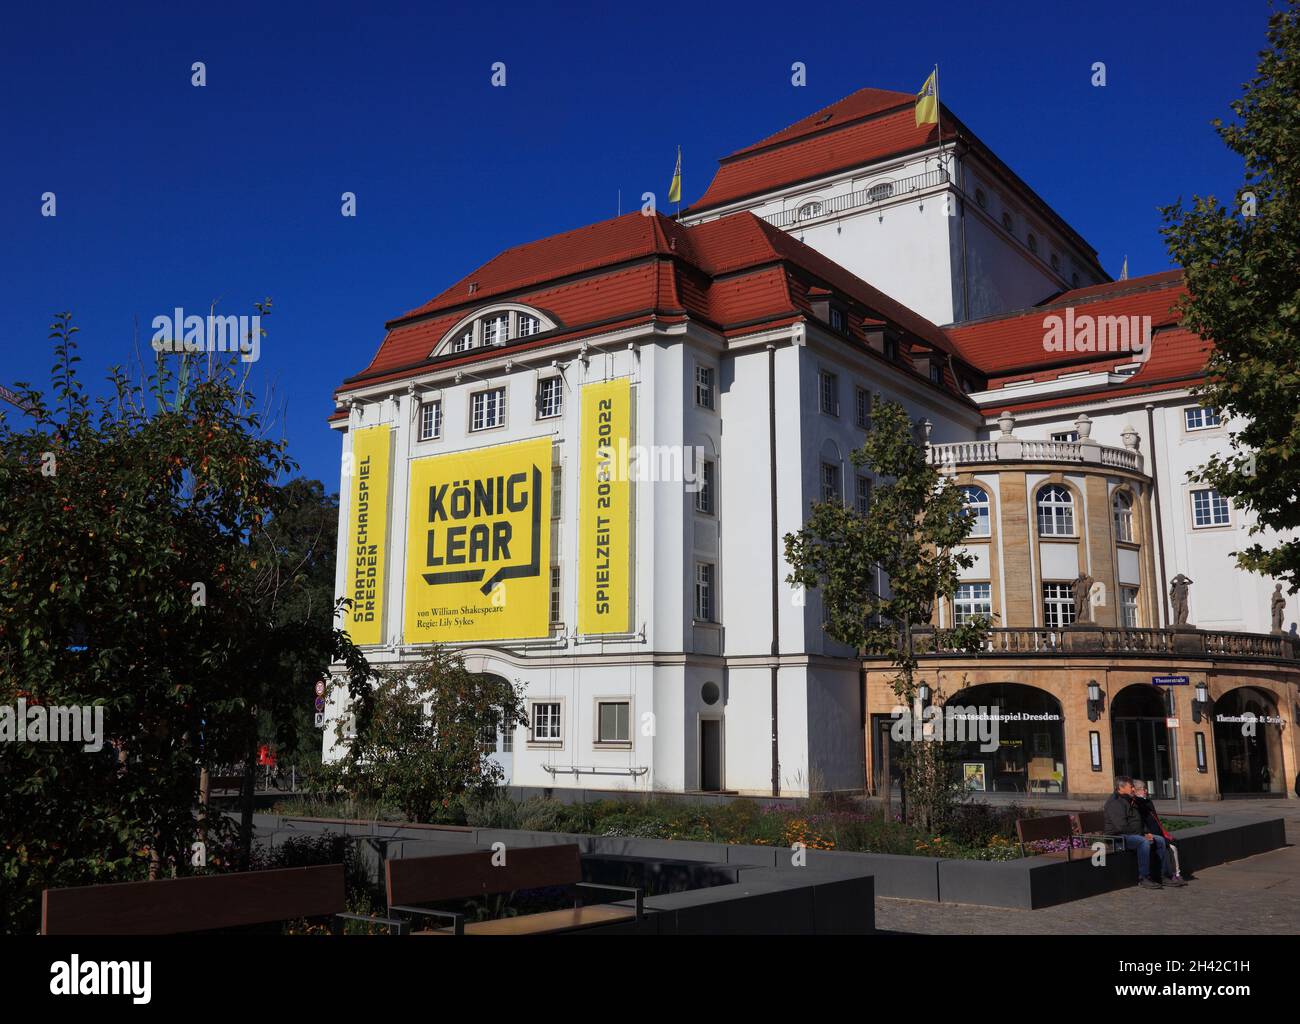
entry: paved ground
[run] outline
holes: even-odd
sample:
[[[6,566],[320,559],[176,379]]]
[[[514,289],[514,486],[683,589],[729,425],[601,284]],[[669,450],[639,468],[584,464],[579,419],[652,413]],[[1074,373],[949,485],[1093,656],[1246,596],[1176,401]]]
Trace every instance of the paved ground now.
[[[1050,933],[1193,934],[1225,935],[1244,934],[1300,934],[1300,844],[1207,869],[1182,889],[1142,890],[1135,887],[1040,910],[1028,911],[883,898],[876,899],[876,926],[882,931],[923,934],[1046,934]],[[1235,817],[1281,816],[1285,819],[1289,842],[1300,843],[1300,800],[1280,801],[1233,801],[1191,805],[1199,814],[1212,814],[1220,823]]]

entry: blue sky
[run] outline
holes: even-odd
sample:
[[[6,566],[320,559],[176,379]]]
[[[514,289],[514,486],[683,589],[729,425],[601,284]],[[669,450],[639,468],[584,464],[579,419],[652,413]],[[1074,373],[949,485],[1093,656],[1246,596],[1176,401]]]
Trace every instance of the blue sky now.
[[[284,405],[276,427],[306,474],[337,490],[339,438],[325,426],[334,386],[370,361],[388,319],[420,304],[504,248],[615,215],[619,188],[626,211],[647,189],[665,195],[677,144],[684,149],[684,201],[698,199],[722,157],[863,86],[914,91],[938,61],[942,100],[1097,249],[1105,269],[1117,276],[1125,253],[1133,276],[1168,268],[1155,209],[1181,195],[1232,192],[1241,167],[1209,127],[1252,74],[1269,10],[1264,2],[1086,3],[778,4],[759,0],[743,4],[203,5],[146,4],[8,5],[0,15],[0,245],[0,383],[49,381],[48,325],[55,310],[74,311],[87,373],[131,359],[136,322],[146,343],[151,318],[174,309],[251,313],[254,299],[275,301],[254,379]],[[340,194],[357,195],[357,218],[340,216]],[[1108,85],[1090,86],[1092,62],[1106,62]],[[207,87],[190,85],[192,62],[206,62]],[[507,87],[489,85],[494,61],[507,64]],[[807,86],[791,87],[790,65],[807,64]],[[41,217],[40,196],[57,195],[57,218]]]

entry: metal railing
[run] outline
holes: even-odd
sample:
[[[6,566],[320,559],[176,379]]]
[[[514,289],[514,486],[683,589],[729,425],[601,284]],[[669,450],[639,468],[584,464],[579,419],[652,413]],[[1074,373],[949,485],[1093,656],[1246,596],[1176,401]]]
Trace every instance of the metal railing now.
[[[901,197],[946,183],[951,179],[946,170],[939,169],[892,181],[880,181],[869,187],[827,200],[811,202],[818,208],[815,212],[800,216],[810,204],[804,201],[794,208],[762,216],[767,222],[779,228],[785,228],[841,213],[851,209],[866,208],[882,204]]]

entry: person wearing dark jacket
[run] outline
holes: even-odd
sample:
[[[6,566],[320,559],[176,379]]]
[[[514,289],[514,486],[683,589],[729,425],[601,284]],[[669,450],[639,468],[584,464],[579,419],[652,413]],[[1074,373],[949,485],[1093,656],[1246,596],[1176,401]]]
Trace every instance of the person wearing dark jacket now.
[[[1147,829],[1134,797],[1132,777],[1116,776],[1114,791],[1103,808],[1106,834],[1121,838],[1125,849],[1137,852],[1139,872],[1139,886],[1143,888],[1160,889],[1164,887],[1161,880],[1164,875],[1172,875],[1168,868],[1168,848],[1163,836],[1151,832]],[[1152,866],[1152,852],[1156,855]]]
[[[1178,886],[1185,883],[1180,870],[1178,851],[1171,835],[1161,822],[1153,802],[1148,796],[1145,783],[1135,779],[1133,784],[1134,800],[1146,830],[1154,835],[1163,837],[1168,851],[1168,864],[1172,864],[1172,875],[1165,875],[1164,884]]]

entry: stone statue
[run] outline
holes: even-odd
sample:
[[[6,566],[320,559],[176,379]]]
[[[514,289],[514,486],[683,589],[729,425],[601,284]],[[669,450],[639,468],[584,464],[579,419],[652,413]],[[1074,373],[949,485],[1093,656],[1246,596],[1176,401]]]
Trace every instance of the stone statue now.
[[[1286,598],[1282,593],[1282,584],[1278,583],[1272,596],[1271,605],[1272,633],[1277,634],[1282,634],[1286,605]]]
[[[1180,573],[1171,580],[1170,595],[1173,607],[1174,621],[1176,626],[1183,626],[1187,625],[1189,610],[1188,601],[1190,586],[1194,581]]]
[[[1094,582],[1092,577],[1081,571],[1079,575],[1071,584],[1075,610],[1075,624],[1088,624],[1092,623],[1091,610],[1091,592]]]

